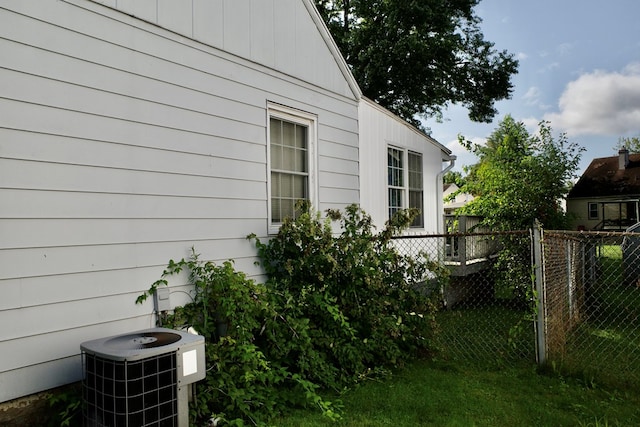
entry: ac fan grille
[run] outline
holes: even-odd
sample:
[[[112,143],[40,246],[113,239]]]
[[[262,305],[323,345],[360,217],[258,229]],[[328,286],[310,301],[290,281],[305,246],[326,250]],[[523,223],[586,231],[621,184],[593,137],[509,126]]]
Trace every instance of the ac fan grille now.
[[[147,427],[169,427],[178,425],[177,357],[175,352],[170,352],[136,361],[116,361],[90,354],[84,353],[85,377],[83,383],[85,421],[89,426],[110,427],[128,427],[132,426]]]

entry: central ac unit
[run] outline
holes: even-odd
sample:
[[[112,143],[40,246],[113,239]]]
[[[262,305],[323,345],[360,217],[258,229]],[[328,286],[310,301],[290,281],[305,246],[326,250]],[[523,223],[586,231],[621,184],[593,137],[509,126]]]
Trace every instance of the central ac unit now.
[[[107,427],[188,426],[189,385],[205,377],[205,362],[204,337],[181,331],[163,328],[154,328],[85,342],[81,344],[84,371],[83,388],[83,410],[85,425]]]

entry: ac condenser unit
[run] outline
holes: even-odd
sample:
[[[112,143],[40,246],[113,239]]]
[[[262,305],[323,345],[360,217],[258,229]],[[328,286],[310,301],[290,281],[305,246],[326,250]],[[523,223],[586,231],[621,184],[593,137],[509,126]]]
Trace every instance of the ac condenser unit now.
[[[188,427],[188,411],[189,385],[205,377],[205,362],[204,337],[166,328],[154,328],[85,342],[81,344],[84,372],[83,387],[84,413],[85,426],[130,427],[165,426]]]

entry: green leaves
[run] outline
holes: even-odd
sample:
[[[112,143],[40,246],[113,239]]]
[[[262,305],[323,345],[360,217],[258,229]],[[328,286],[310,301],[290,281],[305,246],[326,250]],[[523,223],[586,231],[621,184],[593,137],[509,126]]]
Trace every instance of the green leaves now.
[[[568,193],[570,180],[575,176],[583,148],[568,142],[564,134],[555,139],[547,122],[540,122],[538,135],[529,135],[523,123],[515,121],[511,116],[507,116],[489,137],[485,146],[468,144],[468,149],[478,156],[479,161],[471,167],[460,191],[473,194],[476,198],[463,208],[459,213],[484,216],[484,223],[498,230],[512,230],[527,229],[532,226],[534,219],[540,220],[545,227],[554,229],[565,228],[567,221],[559,203]]]
[[[316,0],[316,4],[365,95],[409,122],[419,126],[418,116],[439,116],[449,103],[458,103],[468,108],[470,118],[475,121],[488,122],[496,115],[495,101],[511,97],[512,89],[511,77],[517,72],[518,63],[513,54],[495,49],[492,42],[485,40],[479,25],[481,21],[473,10],[480,0],[461,0],[457,1],[433,0],[410,1],[402,0]]]
[[[307,205],[297,219],[285,222],[278,235],[265,244],[254,238],[263,265],[269,276],[268,288],[289,304],[286,311],[288,324],[294,324],[297,319],[308,319],[308,330],[295,332],[308,338],[301,346],[287,348],[280,342],[278,349],[283,357],[291,360],[291,367],[324,387],[340,389],[356,381],[366,373],[403,363],[429,344],[425,339],[431,332],[432,307],[427,299],[416,291],[416,284],[422,280],[431,264],[414,260],[397,252],[389,243],[391,238],[407,227],[413,219],[415,212],[403,211],[393,218],[381,232],[374,234],[371,218],[355,205],[347,207],[344,212],[332,210],[326,214],[331,220],[339,221],[340,235],[334,234],[328,219],[324,220]]]
[[[353,204],[343,211],[330,211],[325,220],[307,204],[301,204],[301,214],[296,220],[285,220],[278,235],[263,243],[254,234],[247,237],[255,242],[262,265],[269,278],[267,284],[259,284],[235,269],[232,261],[217,264],[204,260],[193,250],[190,258],[176,262],[171,260],[161,276],[136,302],[141,303],[159,287],[167,285],[169,277],[185,271],[193,287],[191,303],[175,309],[174,313],[163,318],[163,326],[179,329],[192,325],[206,340],[207,377],[199,383],[192,414],[199,421],[217,417],[224,425],[268,425],[271,420],[293,406],[314,406],[332,421],[340,418],[340,405],[321,398],[320,391],[331,389],[338,391],[366,378],[402,364],[427,349],[433,325],[433,305],[417,289],[416,284],[425,277],[427,270],[438,272],[436,263],[420,262],[400,254],[389,243],[390,239],[411,223],[414,213],[403,212],[393,219],[381,233],[374,233],[371,218]],[[335,234],[330,220],[339,221],[341,233]]]

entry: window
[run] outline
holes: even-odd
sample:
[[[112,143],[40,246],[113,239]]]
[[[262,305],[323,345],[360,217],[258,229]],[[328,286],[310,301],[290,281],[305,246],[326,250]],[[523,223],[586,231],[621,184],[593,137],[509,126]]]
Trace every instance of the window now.
[[[411,226],[414,227],[424,227],[424,223],[423,210],[424,210],[423,203],[424,198],[423,193],[422,155],[417,153],[410,152],[408,153],[409,173],[409,178],[408,182],[409,188],[409,208],[417,208],[419,211],[419,215],[414,220]]]
[[[596,220],[599,218],[598,205],[597,203],[588,203],[588,219],[592,220]]]
[[[411,225],[413,227],[424,227],[424,198],[423,179],[422,156],[421,154],[392,147],[388,147],[388,211],[390,219],[397,211],[407,208],[417,208],[420,212]]]
[[[269,216],[270,232],[275,232],[286,217],[296,218],[295,206],[299,200],[309,200],[315,205],[314,177],[315,167],[314,143],[315,139],[315,119],[307,115],[302,115],[294,110],[271,106],[269,110],[268,132],[269,156],[270,171],[269,176]]]
[[[403,199],[404,189],[404,180],[403,151],[389,147],[388,150],[388,197],[389,219],[397,212],[403,208],[405,204]]]

